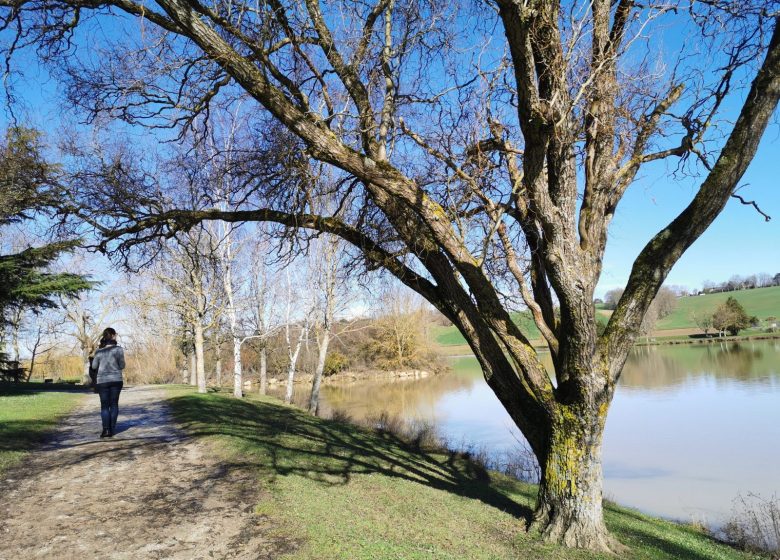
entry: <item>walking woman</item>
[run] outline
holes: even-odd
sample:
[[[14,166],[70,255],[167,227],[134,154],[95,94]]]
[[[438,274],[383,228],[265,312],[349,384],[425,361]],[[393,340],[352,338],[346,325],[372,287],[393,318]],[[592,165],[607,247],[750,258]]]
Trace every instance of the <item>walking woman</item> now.
[[[97,372],[95,385],[100,397],[102,426],[101,438],[114,436],[118,414],[118,406],[119,396],[123,386],[123,378],[122,371],[125,367],[125,363],[123,349],[117,345],[117,332],[112,328],[106,328],[103,332],[99,348],[95,353],[92,363],[92,368]]]

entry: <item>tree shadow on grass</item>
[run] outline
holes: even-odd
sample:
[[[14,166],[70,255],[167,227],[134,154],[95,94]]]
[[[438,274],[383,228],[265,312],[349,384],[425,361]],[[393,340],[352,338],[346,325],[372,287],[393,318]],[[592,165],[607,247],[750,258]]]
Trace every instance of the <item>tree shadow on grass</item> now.
[[[187,396],[171,399],[177,418],[193,437],[228,436],[247,461],[267,479],[293,475],[303,476],[327,485],[348,484],[352,476],[359,474],[375,474],[404,479],[480,501],[518,517],[528,519],[532,513],[528,505],[519,503],[491,486],[488,473],[478,465],[458,454],[433,452],[418,449],[390,433],[369,431],[352,425],[316,418],[294,408],[266,401],[237,400],[216,396]]]
[[[88,393],[92,392],[90,388],[82,385],[76,385],[65,383],[50,383],[28,382],[14,382],[0,381],[0,398],[9,396],[32,395],[40,393],[60,392],[71,393]]]

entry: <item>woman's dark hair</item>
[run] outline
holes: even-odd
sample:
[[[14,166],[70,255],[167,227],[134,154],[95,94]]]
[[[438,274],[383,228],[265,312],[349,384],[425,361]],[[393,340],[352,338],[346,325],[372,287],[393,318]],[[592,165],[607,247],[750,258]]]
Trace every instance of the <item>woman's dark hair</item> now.
[[[108,345],[117,344],[115,338],[117,334],[114,328],[108,328],[104,329],[100,342],[100,348],[104,347]]]

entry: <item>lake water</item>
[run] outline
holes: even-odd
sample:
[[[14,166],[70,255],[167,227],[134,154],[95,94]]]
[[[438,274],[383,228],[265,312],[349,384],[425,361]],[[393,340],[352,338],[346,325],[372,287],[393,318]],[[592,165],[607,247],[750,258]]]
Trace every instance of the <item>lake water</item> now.
[[[626,364],[608,417],[603,452],[606,497],[649,513],[684,520],[693,520],[717,525],[729,516],[735,496],[752,492],[767,497],[780,494],[780,340],[744,343],[640,347],[635,349]],[[519,433],[485,382],[474,357],[452,359],[452,372],[418,380],[364,381],[342,386],[323,386],[323,410],[342,409],[356,418],[379,415],[383,411],[411,420],[431,421],[450,444],[462,448],[477,447],[498,455],[519,447]]]

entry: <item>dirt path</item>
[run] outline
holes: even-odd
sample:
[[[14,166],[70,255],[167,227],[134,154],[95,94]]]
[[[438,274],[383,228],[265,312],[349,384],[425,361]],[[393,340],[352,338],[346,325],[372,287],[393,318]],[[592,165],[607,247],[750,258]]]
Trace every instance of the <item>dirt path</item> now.
[[[162,390],[149,387],[126,389],[121,395],[118,434],[112,439],[100,440],[99,404],[96,396],[91,396],[83,408],[68,418],[46,447],[32,455],[0,483],[0,560],[11,560],[46,558],[87,560],[93,558],[125,559],[274,558],[285,548],[283,543],[268,538],[268,521],[252,513],[260,498],[253,477],[238,466],[221,464],[211,457],[204,445],[187,438],[174,424]]]

